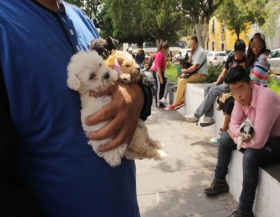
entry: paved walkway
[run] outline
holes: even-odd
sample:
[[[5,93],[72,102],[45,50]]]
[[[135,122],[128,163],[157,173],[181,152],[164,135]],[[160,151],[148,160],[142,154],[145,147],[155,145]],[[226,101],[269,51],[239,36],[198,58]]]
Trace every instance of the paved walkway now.
[[[175,111],[169,111],[157,110],[153,107],[152,114],[146,122],[151,137],[160,141],[165,144],[164,150],[168,156],[164,161],[144,160],[136,160],[137,172],[137,193],[141,216],[145,217],[225,217],[231,214],[237,208],[237,204],[233,198],[229,193],[225,193],[219,196],[207,196],[203,194],[203,189],[212,183],[214,168],[217,158],[217,149],[219,148],[208,143],[211,138],[194,124],[187,123],[182,115]]]

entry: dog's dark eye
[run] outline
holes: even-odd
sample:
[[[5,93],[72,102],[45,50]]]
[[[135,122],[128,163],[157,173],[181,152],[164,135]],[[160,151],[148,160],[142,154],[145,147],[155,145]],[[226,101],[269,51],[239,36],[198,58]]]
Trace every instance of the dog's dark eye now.
[[[90,80],[94,78],[95,76],[95,74],[91,74],[89,78]]]

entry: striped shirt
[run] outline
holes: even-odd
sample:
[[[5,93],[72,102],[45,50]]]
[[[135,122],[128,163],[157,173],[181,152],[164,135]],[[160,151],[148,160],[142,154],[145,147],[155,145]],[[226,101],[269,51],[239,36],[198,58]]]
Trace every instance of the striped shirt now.
[[[265,54],[261,54],[257,59],[254,64],[254,66],[250,71],[250,77],[254,82],[254,83],[258,85],[267,86],[268,84],[268,62],[267,57]]]

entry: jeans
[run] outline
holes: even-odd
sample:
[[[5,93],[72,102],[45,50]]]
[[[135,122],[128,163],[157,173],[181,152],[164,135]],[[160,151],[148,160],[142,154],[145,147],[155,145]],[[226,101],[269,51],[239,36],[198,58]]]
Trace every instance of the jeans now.
[[[204,99],[203,101],[194,113],[194,116],[198,118],[199,118],[205,114],[206,117],[212,117],[213,115],[213,104],[218,96],[224,93],[226,93],[230,91],[229,87],[228,85],[224,83],[217,86],[213,86],[215,85],[215,81],[214,83],[207,85],[204,89]]]
[[[155,97],[156,107],[160,107],[160,103],[159,101],[163,96],[165,88],[166,82],[166,78],[164,74],[164,72],[162,72],[163,82],[163,84],[160,84],[160,80],[159,76],[157,72],[153,71],[153,77],[155,80]]]
[[[166,99],[169,94],[169,103],[170,105],[173,104],[174,100],[174,95],[173,93],[175,88],[177,88],[177,83],[175,82],[167,82],[165,88],[164,95],[162,96]]]
[[[239,200],[238,210],[242,213],[246,215],[251,215],[257,187],[258,183],[259,175],[259,167],[264,165],[273,163],[280,162],[280,138],[279,137],[275,138],[269,138],[265,145],[263,149],[245,149],[243,159],[243,165],[242,163],[243,171],[243,185],[241,194]],[[231,158],[232,150],[235,150],[237,146],[226,131],[221,135],[218,153],[218,161],[216,166],[215,175],[215,181],[225,181],[226,176],[228,172],[228,168]]]

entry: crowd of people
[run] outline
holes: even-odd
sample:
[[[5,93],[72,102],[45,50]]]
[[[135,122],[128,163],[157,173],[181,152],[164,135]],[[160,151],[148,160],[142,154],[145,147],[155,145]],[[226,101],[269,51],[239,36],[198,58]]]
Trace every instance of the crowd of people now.
[[[186,121],[191,123],[196,122],[204,115],[204,119],[200,121],[200,126],[204,127],[209,126],[215,123],[213,116],[213,106],[218,96],[223,104],[225,117],[223,125],[220,130],[220,138],[212,138],[211,143],[219,145],[218,154],[218,161],[216,167],[214,180],[208,188],[204,189],[204,193],[210,195],[217,194],[230,190],[226,180],[232,150],[236,149],[239,136],[241,136],[243,142],[241,151],[244,153],[243,162],[243,184],[242,191],[240,196],[238,208],[230,217],[253,217],[253,207],[258,180],[258,168],[263,165],[275,162],[279,162],[280,152],[280,96],[267,88],[268,82],[268,72],[269,66],[267,58],[267,50],[265,41],[265,37],[263,33],[256,33],[249,42],[247,54],[245,53],[246,45],[244,41],[240,39],[235,42],[234,47],[234,55],[229,57],[223,69],[216,82],[206,86],[204,92],[204,100],[192,115],[185,115]],[[164,76],[164,68],[154,67],[154,74],[158,74],[158,83],[165,86],[165,91],[160,87],[159,93],[156,97],[156,106],[159,108],[165,106],[165,110],[175,110],[185,106],[185,100],[184,91],[187,83],[201,82],[206,80],[207,72],[207,67],[205,63],[206,55],[202,47],[199,45],[196,37],[192,37],[191,42],[191,50],[189,60],[191,67],[185,68],[182,63],[177,70],[178,76],[177,84],[160,79]],[[239,130],[240,125],[248,118],[253,123],[254,131],[254,139],[256,144],[252,144],[248,138],[243,137]],[[161,52],[161,56],[167,53],[167,46]],[[173,93],[176,89],[176,97],[173,103]],[[168,92],[169,96],[169,105],[167,101]],[[188,76],[182,76],[182,74],[188,74]],[[162,96],[160,100],[157,99]]]
[[[99,38],[98,32],[90,20],[80,9],[61,0],[33,0],[29,1],[3,0],[0,3],[0,98],[2,103],[0,107],[0,167],[1,171],[0,186],[0,216],[11,216],[34,217],[49,216],[53,217],[88,216],[140,217],[136,191],[136,170],[134,161],[123,159],[120,166],[112,168],[101,158],[96,155],[87,144],[88,139],[99,140],[114,136],[109,143],[100,147],[98,151],[103,152],[125,143],[129,144],[137,125],[138,119],[146,120],[151,113],[152,90],[140,84],[126,85],[117,82],[107,93],[90,93],[93,98],[106,94],[112,95],[112,103],[86,119],[86,125],[92,125],[108,121],[100,130],[89,133],[86,137],[82,129],[80,118],[80,99],[78,93],[69,89],[66,84],[67,76],[67,67],[72,55],[82,50],[87,51],[89,42],[94,38]],[[229,58],[217,81],[205,87],[205,99],[193,115],[185,117],[188,122],[198,122],[201,116],[206,115],[201,126],[208,126],[214,123],[212,106],[216,97],[222,94],[228,94],[225,107],[226,112],[225,121],[219,143],[218,157],[213,184],[203,191],[207,194],[217,194],[229,190],[226,178],[232,150],[236,149],[237,138],[240,124],[248,117],[251,121],[255,130],[253,146],[248,139],[243,138],[242,152],[244,152],[243,165],[243,185],[238,208],[230,217],[253,217],[252,211],[258,179],[258,167],[269,163],[280,162],[280,96],[267,89],[268,67],[264,34],[256,33],[249,43],[247,56],[245,52],[245,43],[241,40],[236,41],[234,47],[234,56]],[[185,105],[185,88],[187,83],[206,81],[207,74],[206,53],[194,35],[191,39],[191,51],[188,60],[182,60],[177,68],[177,82],[168,82],[165,75],[166,61],[173,59],[167,42],[161,43],[156,54],[146,54],[141,48],[134,57],[140,67],[155,81],[154,99],[157,108],[173,111]],[[171,98],[176,90],[176,98]],[[128,48],[127,52],[132,53],[132,49]]]

